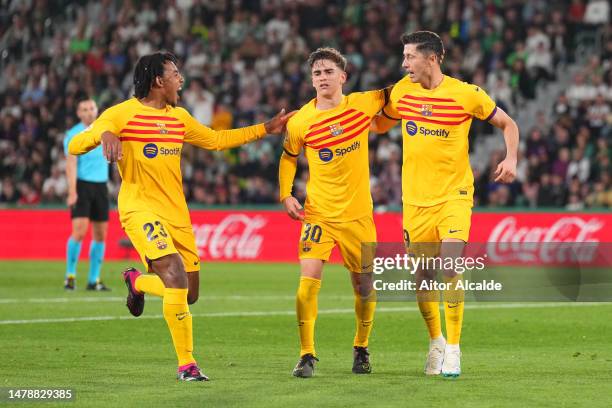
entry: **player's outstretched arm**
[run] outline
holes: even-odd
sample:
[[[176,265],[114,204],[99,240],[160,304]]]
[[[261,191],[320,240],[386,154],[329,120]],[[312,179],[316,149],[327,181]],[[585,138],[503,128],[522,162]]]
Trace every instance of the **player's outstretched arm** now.
[[[280,190],[279,197],[289,216],[293,219],[303,221],[304,217],[302,212],[303,208],[296,198],[291,195],[291,192],[297,168],[297,156],[292,156],[283,151],[280,159],[279,168],[279,182]]]
[[[516,174],[519,139],[519,130],[517,125],[514,120],[507,115],[503,110],[498,107],[494,115],[489,121],[491,124],[503,131],[507,153],[505,158],[497,167],[495,173],[496,177],[495,182],[509,183],[515,180]]]
[[[287,113],[283,107],[280,112],[271,119],[264,123],[265,129],[268,134],[282,134],[286,129],[287,121],[298,111],[294,111]]]
[[[72,155],[81,155],[86,153],[97,147],[101,142],[101,132],[93,132],[93,123],[90,127],[76,135],[71,139],[68,145],[68,153]]]
[[[116,135],[120,131],[115,116],[115,107],[108,109],[87,128],[72,138],[68,145],[68,153],[74,155],[79,155],[87,153],[101,144],[103,145],[104,155],[109,162],[113,162],[121,159],[121,142]]]
[[[104,156],[109,163],[117,162],[122,159],[122,145],[120,140],[118,136],[111,132],[107,131],[102,133],[101,138],[101,142]]]
[[[287,122],[294,112],[286,114],[283,108],[278,114],[267,122],[251,126],[230,130],[216,131],[200,123],[186,111],[184,110],[186,130],[184,141],[202,148],[210,150],[223,150],[239,146],[259,139],[267,134],[282,133],[284,130]]]

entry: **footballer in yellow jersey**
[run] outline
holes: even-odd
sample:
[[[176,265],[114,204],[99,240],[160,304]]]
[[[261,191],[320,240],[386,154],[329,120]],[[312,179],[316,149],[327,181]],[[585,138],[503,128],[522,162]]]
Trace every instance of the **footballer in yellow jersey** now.
[[[218,150],[230,148],[259,139],[267,133],[281,133],[290,116],[283,112],[264,124],[237,129],[217,132],[199,123],[184,108],[176,107],[179,92],[184,81],[176,66],[176,58],[170,53],[157,53],[141,57],[136,66],[134,75],[135,97],[108,109],[85,130],[73,138],[69,145],[69,153],[77,155],[85,153],[101,144],[107,161],[117,161],[122,181],[118,199],[118,209],[122,226],[141,257],[147,271],[156,275],[142,274],[132,267],[124,272],[124,279],[128,289],[127,307],[135,317],[143,313],[145,293],[163,297],[163,314],[171,333],[178,359],[178,379],[184,381],[203,381],[208,379],[199,369],[193,357],[192,321],[188,305],[197,301],[199,290],[199,259],[189,214],[183,191],[180,161],[183,142],[207,149]]]
[[[290,216],[303,222],[299,247],[301,274],[296,303],[301,346],[300,359],[293,372],[296,377],[309,377],[313,375],[316,356],[314,345],[314,328],[317,312],[317,299],[320,286],[323,263],[328,260],[332,250],[337,244],[343,257],[345,266],[351,273],[355,293],[356,333],[354,340],[354,354],[353,373],[371,373],[367,346],[373,319],[375,304],[370,284],[372,271],[362,270],[361,243],[376,242],[376,232],[372,214],[372,201],[369,182],[368,137],[371,120],[383,107],[387,98],[387,89],[342,95],[342,85],[346,80],[346,60],[336,49],[321,48],[312,53],[308,61],[317,97],[304,105],[289,121],[279,168],[280,199]],[[310,168],[304,214],[298,201],[290,194],[297,166],[297,157],[303,149]]]
[[[468,156],[468,133],[473,118],[486,121],[503,130],[508,155],[496,168],[496,182],[511,182],[515,178],[519,133],[515,122],[478,86],[444,75],[439,67],[444,57],[444,48],[439,35],[426,31],[402,35],[403,51],[403,67],[408,74],[393,87],[389,103],[373,123],[373,131],[384,132],[401,119],[403,140],[402,188],[404,238],[411,252],[422,250],[427,256],[460,257],[469,237],[471,210],[473,203],[474,180]],[[420,309],[429,331],[430,345],[424,374],[456,377],[461,373],[459,344],[463,314],[463,291],[445,291],[445,311],[447,338],[442,336],[438,297],[438,293],[417,293]],[[444,279],[455,283],[459,277],[454,270],[443,270]],[[417,280],[433,279],[435,271],[417,271]]]

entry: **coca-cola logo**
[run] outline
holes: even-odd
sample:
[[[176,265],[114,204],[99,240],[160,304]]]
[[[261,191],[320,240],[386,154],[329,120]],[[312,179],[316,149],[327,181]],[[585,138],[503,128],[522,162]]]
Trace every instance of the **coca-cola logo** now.
[[[227,216],[217,224],[195,224],[193,225],[197,248],[200,256],[210,259],[256,259],[262,250],[263,236],[257,232],[267,224],[267,220],[261,216],[255,216],[251,217],[245,214],[232,214]]]
[[[576,216],[561,217],[549,226],[519,226],[516,217],[509,216],[501,220],[493,229],[487,241],[487,253],[490,261],[503,263],[511,261],[551,263],[584,262],[591,262],[596,255],[599,240],[592,235],[603,228],[604,222],[596,218],[586,220]]]

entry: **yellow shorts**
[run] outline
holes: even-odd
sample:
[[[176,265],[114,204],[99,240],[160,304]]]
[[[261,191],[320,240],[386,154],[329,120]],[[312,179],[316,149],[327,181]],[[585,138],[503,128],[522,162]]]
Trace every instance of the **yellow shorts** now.
[[[369,215],[359,219],[347,222],[342,222],[334,223],[313,218],[306,218],[303,223],[299,246],[299,259],[320,259],[324,261],[328,261],[332,250],[337,244],[344,261],[344,266],[351,272],[362,273],[362,243],[376,243],[376,230],[372,215]]]
[[[432,247],[421,251],[427,255],[434,255],[437,251],[438,243],[447,238],[452,238],[459,239],[465,242],[468,241],[471,224],[472,201],[464,200],[449,200],[449,201],[430,207],[421,207],[408,205],[404,205],[403,212],[403,225],[404,241],[407,246],[412,243],[410,246],[411,250],[417,247],[413,243],[423,243]]]
[[[184,266],[186,272],[195,272],[200,270],[200,261],[196,245],[195,238],[192,227],[176,227],[164,221],[152,212],[132,212],[121,218],[121,223],[123,228],[140,256],[143,263],[148,272],[151,261],[160,258],[166,255],[178,253],[182,258]]]

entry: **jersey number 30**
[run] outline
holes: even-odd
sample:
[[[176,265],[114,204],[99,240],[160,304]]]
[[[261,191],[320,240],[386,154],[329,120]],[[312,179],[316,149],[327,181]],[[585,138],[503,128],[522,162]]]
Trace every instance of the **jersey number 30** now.
[[[301,241],[305,241],[309,240],[316,243],[319,243],[321,238],[322,232],[322,230],[320,226],[307,223],[304,228],[304,236],[303,234]]]

